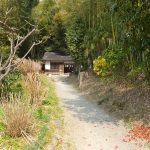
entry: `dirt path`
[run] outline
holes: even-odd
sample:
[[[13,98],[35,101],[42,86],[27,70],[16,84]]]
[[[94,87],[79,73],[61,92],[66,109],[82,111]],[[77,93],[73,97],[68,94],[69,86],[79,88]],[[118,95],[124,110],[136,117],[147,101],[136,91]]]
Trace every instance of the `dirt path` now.
[[[81,94],[63,79],[66,77],[60,76],[55,76],[54,78],[56,85],[56,90],[57,94],[60,99],[62,106],[64,110],[65,126],[67,130],[68,136],[73,142],[76,148],[73,149],[78,150],[147,150],[141,144],[140,142],[124,142],[123,140],[126,135],[127,135],[127,131],[120,121],[117,120],[108,115],[103,109],[87,100],[86,98],[80,95]]]

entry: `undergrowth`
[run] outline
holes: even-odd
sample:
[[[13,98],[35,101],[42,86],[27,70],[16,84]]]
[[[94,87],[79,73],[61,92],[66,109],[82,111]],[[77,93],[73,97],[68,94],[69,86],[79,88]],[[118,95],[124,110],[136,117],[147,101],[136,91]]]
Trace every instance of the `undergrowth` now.
[[[60,120],[60,122],[62,122],[62,115],[61,117],[62,112],[58,105],[58,99],[56,95],[55,94],[55,88],[52,82],[53,81],[50,81],[46,75],[42,74],[39,75],[39,80],[41,84],[42,93],[40,94],[43,94],[40,101],[43,102],[39,105],[33,105],[29,103],[30,94],[29,91],[24,84],[23,78],[19,78],[19,84],[23,86],[21,86],[22,92],[22,98],[19,102],[23,103],[28,106],[31,111],[32,119],[32,129],[29,133],[27,129],[26,131],[26,126],[22,131],[19,124],[23,122],[18,122],[19,128],[20,129],[18,134],[15,133],[15,135],[11,134],[13,130],[12,128],[14,127],[15,123],[14,119],[19,117],[15,117],[19,112],[17,114],[17,107],[15,113],[14,109],[10,106],[12,106],[10,102],[8,100],[2,105],[0,105],[0,149],[21,150],[41,150],[46,144],[51,143],[54,134],[57,127],[57,126],[52,123],[50,123],[54,120]],[[7,109],[7,105],[11,107],[12,113],[11,118],[14,122],[14,126],[13,124],[11,124],[11,120],[9,120],[7,115],[10,115],[9,109]],[[24,116],[24,111],[22,111],[22,116]],[[7,123],[6,120],[4,122],[4,118],[7,119]],[[6,113],[6,110],[8,110],[9,113]],[[18,110],[24,110],[19,107],[20,109]],[[9,134],[8,131],[8,126],[9,128]],[[30,119],[29,122],[30,124]]]
[[[51,125],[52,120],[58,120],[62,121],[62,115],[61,117],[62,112],[58,105],[58,99],[56,95],[55,96],[54,86],[52,82],[48,80],[47,76],[43,75],[41,75],[40,78],[42,82],[42,84],[46,89],[47,87],[47,95],[43,101],[43,104],[37,109],[33,112],[33,115],[36,120],[37,124],[36,129],[36,137],[34,141],[30,144],[26,145],[25,150],[39,150],[43,148],[47,143],[51,142],[53,135],[55,131],[56,125],[55,127],[52,123]]]

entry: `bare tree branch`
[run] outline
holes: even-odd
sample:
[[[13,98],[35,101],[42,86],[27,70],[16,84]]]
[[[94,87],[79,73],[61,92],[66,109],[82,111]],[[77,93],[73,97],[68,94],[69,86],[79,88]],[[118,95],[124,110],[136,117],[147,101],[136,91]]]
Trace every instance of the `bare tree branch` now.
[[[6,24],[9,19],[8,16],[11,12],[13,8],[10,8],[9,10],[8,8],[5,14],[5,19],[4,24]]]
[[[33,29],[21,40],[18,44],[18,46],[17,44],[14,48],[16,51],[19,47],[20,46],[21,46],[24,41],[35,31],[35,28]]]
[[[33,29],[25,36],[21,38],[18,34],[16,43],[15,45],[15,41],[14,34],[9,37],[10,45],[10,53],[8,57],[4,63],[3,62],[2,57],[1,55],[0,64],[0,81],[8,74],[13,66],[13,61],[15,57],[16,53],[19,48],[28,37],[34,32],[35,32],[35,28]],[[0,20],[0,25],[4,30],[13,33],[11,32],[15,32],[15,30],[12,30],[14,29],[8,26],[4,23],[1,21]],[[28,51],[23,58],[25,58],[29,53],[32,49],[37,43],[34,42]]]
[[[9,39],[11,45],[10,52],[9,56],[3,65],[1,66],[0,71],[6,70],[4,68],[7,66],[10,61],[10,60],[13,55],[13,39]]]
[[[7,31],[14,33],[16,33],[16,31],[18,31],[16,28],[8,26],[8,25],[1,21],[0,22],[0,27],[6,30]]]
[[[8,24],[8,20],[11,18],[9,17],[12,10],[12,8],[11,8],[7,10],[3,18],[4,21],[0,20],[0,29],[4,30],[6,33],[10,33],[8,34],[8,38],[10,42],[10,53],[8,57],[4,62],[3,59],[3,58],[0,53],[0,81],[13,69],[11,68],[15,68],[15,66],[22,62],[25,57],[29,54],[34,47],[46,41],[50,37],[42,37],[44,38],[40,41],[34,42],[33,43],[30,47],[26,53],[20,60],[20,61],[15,64],[13,62],[15,58],[17,51],[21,45],[25,42],[26,39],[30,36],[36,31],[40,31],[40,30],[36,30],[35,26],[26,20],[26,23],[30,25],[33,29],[30,31],[24,36],[22,36],[18,35],[18,31],[22,28],[23,28],[23,26],[19,29],[18,29],[15,27],[13,27]],[[44,29],[40,29],[42,30]]]
[[[33,27],[35,27],[35,25],[30,23],[29,21],[25,20],[26,23]]]
[[[34,47],[35,46],[40,45],[40,44],[45,42],[47,40],[42,40],[36,43],[34,42],[31,47],[30,47],[28,51],[21,59],[19,59],[21,60],[16,63],[11,66],[15,66],[22,62],[25,58],[31,51]]]

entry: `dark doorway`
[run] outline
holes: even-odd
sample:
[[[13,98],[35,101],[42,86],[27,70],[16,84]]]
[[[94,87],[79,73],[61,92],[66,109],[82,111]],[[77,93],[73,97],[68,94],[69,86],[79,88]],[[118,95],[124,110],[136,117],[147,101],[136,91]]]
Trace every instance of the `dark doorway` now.
[[[72,73],[74,69],[74,66],[69,64],[65,64],[64,67],[64,73]]]
[[[49,71],[54,72],[59,72],[59,67],[60,63],[54,63],[56,62],[53,63],[52,61],[51,66],[51,70]]]

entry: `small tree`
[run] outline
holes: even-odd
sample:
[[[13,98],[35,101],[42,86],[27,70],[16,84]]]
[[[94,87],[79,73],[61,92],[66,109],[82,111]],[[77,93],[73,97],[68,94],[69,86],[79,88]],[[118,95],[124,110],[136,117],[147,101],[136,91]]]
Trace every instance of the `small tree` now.
[[[11,25],[10,26],[8,22],[9,18],[9,15],[12,9],[11,9],[7,11],[3,21],[1,19],[0,22],[0,30],[4,32],[5,36],[6,34],[9,42],[10,49],[9,51],[9,55],[4,59],[4,57],[2,53],[2,50],[0,50],[0,81],[9,73],[14,65],[13,62],[15,58],[16,54],[17,54],[20,47],[27,39],[29,37],[37,30],[36,27],[31,24],[30,24],[32,28],[25,36],[20,36],[19,31],[15,26]],[[26,57],[33,48],[35,46],[43,42],[43,40],[39,41],[37,41],[32,43],[32,44],[28,50],[25,54],[21,59],[21,61]],[[19,61],[18,63],[20,63]]]

